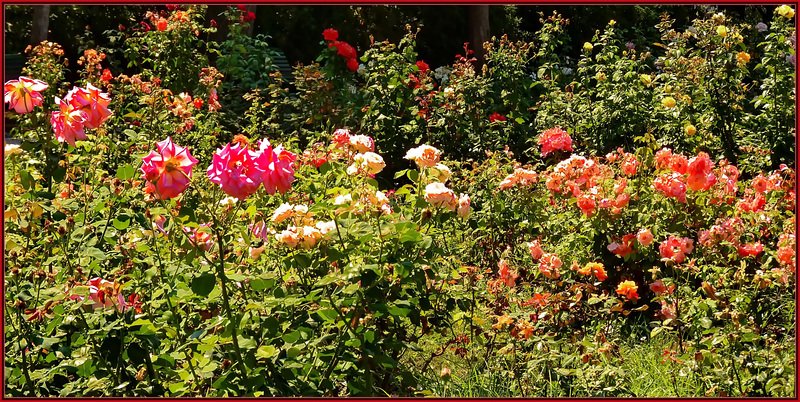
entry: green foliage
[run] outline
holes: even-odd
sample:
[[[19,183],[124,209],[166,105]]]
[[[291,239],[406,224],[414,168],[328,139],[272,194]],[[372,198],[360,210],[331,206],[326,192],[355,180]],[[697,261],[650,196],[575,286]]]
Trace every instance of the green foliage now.
[[[215,30],[202,25],[203,7],[146,15],[152,27],[111,34],[112,47],[85,50],[75,82],[67,82],[64,55],[55,43],[32,48],[25,74],[49,83],[42,105],[13,116],[22,145],[6,147],[6,395],[14,397],[227,396],[545,396],[549,397],[700,396],[787,396],[794,395],[796,255],[794,148],[779,149],[792,142],[794,107],[791,26],[784,7],[764,33],[719,14],[703,16],[682,30],[665,14],[659,26],[663,41],[654,52],[625,45],[626,32],[612,21],[569,60],[568,21],[556,13],[545,18],[532,42],[515,42],[504,36],[485,44],[487,65],[478,67],[468,45],[447,69],[432,68],[418,58],[417,32],[408,27],[400,43],[374,42],[363,52],[356,46],[358,69],[326,40],[315,63],[295,68],[293,88],[274,72],[265,38],[247,38],[241,18],[222,45],[204,39]],[[232,198],[206,177],[216,148],[232,142],[259,153],[267,141],[281,151],[268,169],[284,163],[293,172],[289,188]],[[111,117],[70,146],[50,123],[53,96],[64,97],[70,87],[92,84],[108,95]],[[154,183],[177,170],[178,159],[144,160],[168,136],[199,160],[184,191],[172,198],[160,200]],[[137,73],[105,75],[104,66],[122,53]],[[251,175],[254,167],[242,161],[216,167],[233,176]],[[242,13],[231,7],[225,14],[234,20]]]

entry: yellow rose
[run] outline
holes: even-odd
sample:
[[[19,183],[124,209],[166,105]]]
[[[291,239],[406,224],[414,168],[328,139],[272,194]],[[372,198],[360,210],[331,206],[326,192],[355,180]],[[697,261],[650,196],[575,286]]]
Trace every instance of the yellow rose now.
[[[728,31],[727,27],[721,25],[717,27],[717,34],[724,37],[728,35]]]
[[[651,83],[652,79],[650,75],[643,74],[639,76],[641,81],[644,85],[649,86]]]
[[[690,124],[686,124],[685,129],[684,127],[686,135],[691,136],[693,136],[696,132],[696,128],[694,125]]]
[[[589,51],[591,51],[593,49],[593,45],[589,42],[585,42],[583,46],[583,49]]]
[[[612,20],[609,21],[609,25],[611,26],[615,26],[616,22],[616,21],[612,19]]]
[[[776,8],[776,10],[778,14],[785,18],[790,19],[794,17],[794,11],[790,6],[786,5],[782,5]]]
[[[736,56],[737,63],[741,65],[747,64],[750,60],[750,56],[748,53],[744,52],[739,52]]]
[[[664,97],[661,102],[664,107],[668,108],[672,108],[676,106],[676,102],[674,98],[670,97]]]
[[[598,72],[595,77],[598,81],[605,81],[607,77],[606,78],[606,74],[602,72]]]

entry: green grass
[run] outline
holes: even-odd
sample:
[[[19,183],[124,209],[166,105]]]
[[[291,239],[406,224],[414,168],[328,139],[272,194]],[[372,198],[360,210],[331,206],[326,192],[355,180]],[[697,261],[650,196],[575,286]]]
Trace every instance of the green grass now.
[[[560,379],[547,378],[547,374],[539,376],[538,383],[532,383],[532,388],[539,391],[523,395],[517,393],[511,386],[517,379],[502,375],[504,367],[494,367],[478,368],[481,358],[470,367],[466,359],[454,356],[448,352],[432,361],[428,370],[420,375],[420,396],[430,396],[460,398],[480,397],[484,398],[521,397],[605,397],[611,396],[624,397],[706,397],[699,373],[694,372],[683,365],[671,362],[668,358],[664,363],[663,351],[672,347],[671,343],[662,336],[633,344],[620,346],[619,357],[613,358],[613,362],[603,357],[598,365],[594,365],[600,370],[613,370],[620,381],[605,384],[607,390],[595,388],[593,392],[588,391],[587,382],[593,379],[591,374],[574,375]],[[452,372],[450,379],[443,379],[440,375],[443,366],[447,366]],[[541,373],[546,372],[543,367],[528,367],[532,372]],[[743,382],[747,377],[747,372],[740,372]],[[736,383],[726,385],[737,390]],[[720,396],[715,391],[711,396]],[[563,384],[558,381],[570,381]]]

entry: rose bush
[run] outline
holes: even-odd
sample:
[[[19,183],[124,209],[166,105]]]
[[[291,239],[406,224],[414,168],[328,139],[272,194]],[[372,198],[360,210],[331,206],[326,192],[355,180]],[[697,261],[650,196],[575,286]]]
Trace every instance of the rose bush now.
[[[121,32],[122,49],[85,50],[77,83],[64,82],[67,64],[58,45],[48,42],[32,48],[22,76],[5,84],[5,101],[23,144],[5,146],[6,396],[323,396],[428,395],[436,381],[450,382],[467,371],[496,378],[514,395],[630,396],[636,379],[627,371],[622,347],[648,342],[663,350],[663,363],[673,376],[689,380],[699,396],[785,396],[794,394],[796,260],[793,67],[792,7],[779,6],[769,27],[748,27],[720,14],[701,16],[685,32],[676,32],[664,16],[662,54],[625,45],[614,20],[583,47],[581,59],[571,62],[559,56],[567,21],[557,14],[545,19],[536,43],[514,43],[504,37],[485,44],[487,64],[479,69],[467,45],[451,67],[433,69],[414,52],[416,36],[411,30],[398,45],[382,41],[363,51],[346,42],[333,27],[322,32],[321,55],[315,64],[295,67],[293,92],[278,75],[251,79],[257,89],[234,101],[242,28],[252,18],[234,6],[223,15],[236,25],[225,47],[202,39],[201,7],[176,6],[163,13],[149,13],[137,29]],[[122,53],[139,72],[128,76],[104,67]],[[211,49],[228,49],[217,68],[209,66]]]

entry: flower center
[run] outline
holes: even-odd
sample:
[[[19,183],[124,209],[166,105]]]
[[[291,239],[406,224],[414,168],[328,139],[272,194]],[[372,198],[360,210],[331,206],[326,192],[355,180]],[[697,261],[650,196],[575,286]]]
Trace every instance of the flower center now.
[[[166,161],[165,166],[165,171],[167,172],[171,172],[179,169],[180,167],[180,163],[175,158],[171,158]]]

